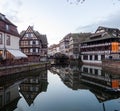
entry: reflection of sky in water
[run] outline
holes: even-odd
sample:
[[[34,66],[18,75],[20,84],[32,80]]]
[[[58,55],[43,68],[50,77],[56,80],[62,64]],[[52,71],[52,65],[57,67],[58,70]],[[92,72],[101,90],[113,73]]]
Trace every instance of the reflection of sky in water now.
[[[103,103],[99,103],[95,95],[88,90],[80,90],[82,89],[76,90],[76,91],[69,88],[63,84],[58,75],[54,75],[49,72],[48,73],[48,85],[47,92],[43,92],[39,94],[38,95],[34,101],[34,103],[29,106],[27,104],[24,98],[21,98],[18,103],[17,107],[19,107],[14,111],[104,111],[103,108]],[[120,110],[120,98],[118,99],[116,99],[104,102],[105,110],[108,111]]]

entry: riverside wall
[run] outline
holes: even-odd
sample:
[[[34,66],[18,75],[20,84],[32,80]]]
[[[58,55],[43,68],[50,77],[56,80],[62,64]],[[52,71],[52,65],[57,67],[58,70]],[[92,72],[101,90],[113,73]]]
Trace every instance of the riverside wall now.
[[[46,68],[50,67],[50,63],[46,62],[42,62],[44,63],[29,63],[20,65],[6,66],[0,67],[0,76],[8,75],[22,72],[29,71],[37,69],[48,69]]]
[[[113,68],[120,68],[120,61],[116,60],[103,60],[102,63],[103,68],[104,67]]]
[[[104,71],[110,72],[116,74],[120,74],[120,61],[118,60],[103,60],[102,62],[102,66],[103,70],[106,70]]]

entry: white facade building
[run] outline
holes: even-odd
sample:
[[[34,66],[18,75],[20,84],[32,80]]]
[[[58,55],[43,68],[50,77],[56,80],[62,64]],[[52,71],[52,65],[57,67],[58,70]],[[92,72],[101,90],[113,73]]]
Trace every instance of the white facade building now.
[[[25,57],[26,58],[27,56],[23,53],[20,51],[19,46],[19,38],[20,40],[19,35],[17,29],[17,27],[8,20],[5,16],[6,15],[4,15],[0,13],[0,60],[7,59],[13,59],[13,58],[17,59]]]

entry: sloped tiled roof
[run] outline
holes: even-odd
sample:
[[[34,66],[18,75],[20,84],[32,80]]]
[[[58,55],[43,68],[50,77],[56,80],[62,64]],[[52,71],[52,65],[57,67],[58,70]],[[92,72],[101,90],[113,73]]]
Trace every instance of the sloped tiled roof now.
[[[37,31],[33,30],[32,26],[30,26],[26,29],[30,28],[38,39],[41,41],[43,45],[47,45],[48,43],[46,35],[43,35],[41,34]],[[26,31],[24,29],[20,34],[21,38],[25,35]]]
[[[17,29],[17,26],[15,25],[5,17],[6,16],[0,13],[0,31],[3,32],[13,35],[20,37],[18,36],[20,36]],[[7,31],[6,25],[8,25],[9,29]]]
[[[111,38],[120,38],[120,30],[116,28],[111,28],[99,26],[95,33],[90,36],[87,40],[83,41],[83,43],[95,41],[108,39]],[[104,30],[105,31],[97,32],[100,30]]]
[[[71,33],[70,35],[74,40],[74,38],[78,40],[78,42],[81,42],[86,40],[90,37],[91,33]]]
[[[47,38],[46,35],[43,35],[38,32],[39,31],[34,31],[34,32],[37,36],[42,42],[44,44],[48,44]]]

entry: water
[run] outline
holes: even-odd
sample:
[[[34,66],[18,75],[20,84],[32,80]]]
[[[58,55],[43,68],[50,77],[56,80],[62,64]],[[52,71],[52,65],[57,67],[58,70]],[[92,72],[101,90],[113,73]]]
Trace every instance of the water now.
[[[90,66],[86,65],[80,66],[76,66],[68,65],[70,66],[63,67],[61,66],[53,67],[49,70],[45,71],[37,70],[30,72],[23,73],[17,74],[10,76],[0,77],[0,111],[120,111],[120,91],[119,93],[120,85],[120,75],[115,73],[113,75],[112,71],[105,71],[100,67]]]

